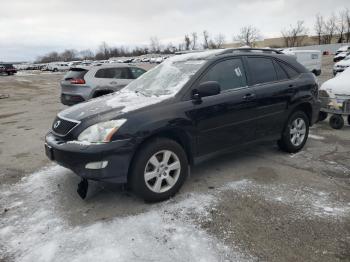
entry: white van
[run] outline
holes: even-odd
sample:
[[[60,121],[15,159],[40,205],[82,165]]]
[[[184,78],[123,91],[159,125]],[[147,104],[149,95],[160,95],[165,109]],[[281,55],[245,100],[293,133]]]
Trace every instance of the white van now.
[[[48,64],[47,69],[50,71],[56,72],[61,71],[66,71],[70,69],[70,67],[69,63],[63,62],[53,62]]]
[[[302,50],[288,49],[284,49],[282,52],[288,55],[290,55],[295,56],[298,62],[304,66],[311,72],[318,76],[321,74],[322,56],[322,54],[320,50]]]

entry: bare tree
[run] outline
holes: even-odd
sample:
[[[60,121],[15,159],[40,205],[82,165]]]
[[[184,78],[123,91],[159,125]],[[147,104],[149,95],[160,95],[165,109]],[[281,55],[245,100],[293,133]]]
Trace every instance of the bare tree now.
[[[249,25],[240,29],[240,33],[236,36],[235,35],[234,40],[238,41],[243,45],[247,45],[253,47],[256,45],[256,41],[260,38],[260,34],[259,30],[255,27],[251,25]]]
[[[189,35],[185,35],[185,40],[184,38],[185,44],[185,48],[186,50],[190,50],[191,43],[191,39],[190,39]]]
[[[318,38],[318,42],[320,46],[322,43],[322,38],[324,30],[324,19],[322,15],[318,14],[316,16],[316,22],[314,28]]]
[[[196,32],[194,32],[190,35],[192,35],[192,50],[195,50],[197,46],[197,42],[198,36]]]
[[[161,48],[160,42],[159,41],[157,37],[155,36],[154,36],[150,38],[150,49],[151,53],[159,53]]]
[[[215,36],[214,41],[215,44],[218,49],[223,47],[223,45],[225,42],[225,36],[223,34],[219,33],[219,34]]]
[[[348,8],[344,11],[346,23],[346,29],[345,38],[347,43],[350,42],[350,12]]]
[[[337,26],[336,21],[337,19],[335,15],[333,14],[332,14],[325,23],[325,29],[323,39],[325,44],[331,44],[332,42],[333,37],[336,32]]]
[[[344,36],[346,28],[346,10],[343,10],[339,12],[339,15],[336,28],[337,33],[339,36],[337,43],[343,43],[345,36]]]
[[[289,29],[286,29],[281,32],[285,43],[285,46],[288,47],[301,46],[303,42],[307,35],[308,30],[307,29],[304,25],[304,21],[297,21],[297,24],[293,26],[291,24]]]
[[[203,47],[204,49],[208,49],[209,47],[209,34],[205,29],[203,32]]]
[[[79,52],[79,56],[84,59],[92,59],[94,57],[94,53],[89,49],[85,49],[87,50],[83,50]]]
[[[72,61],[76,59],[77,55],[77,51],[72,49],[67,50],[69,49],[66,50],[62,53],[60,54],[61,60],[66,61]]]
[[[110,55],[110,49],[107,43],[103,41],[100,45],[98,49],[98,54],[97,52],[99,59],[108,59]]]

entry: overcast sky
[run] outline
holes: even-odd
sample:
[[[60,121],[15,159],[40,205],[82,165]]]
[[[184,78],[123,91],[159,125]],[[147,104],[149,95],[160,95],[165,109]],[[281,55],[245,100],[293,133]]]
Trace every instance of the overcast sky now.
[[[304,20],[312,34],[315,16],[318,12],[327,16],[346,7],[350,8],[350,0],[188,0],[93,0],[1,0],[0,9],[0,60],[9,61],[34,60],[38,56],[54,50],[59,51],[72,48],[79,50],[88,48],[95,50],[102,41],[106,41],[110,46],[116,46],[123,45],[127,46],[144,45],[148,44],[151,36],[157,36],[163,45],[171,42],[176,45],[183,40],[184,34],[196,31],[200,34],[205,28],[213,36],[219,33],[224,33],[227,42],[231,42],[233,35],[237,34],[242,26],[250,24],[256,26],[264,37],[272,37],[279,36],[282,28],[287,27],[299,20]]]

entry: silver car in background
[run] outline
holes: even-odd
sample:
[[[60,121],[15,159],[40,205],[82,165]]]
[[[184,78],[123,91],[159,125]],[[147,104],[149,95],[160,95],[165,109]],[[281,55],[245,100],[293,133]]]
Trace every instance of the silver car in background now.
[[[89,99],[115,92],[120,90],[132,81],[147,71],[136,66],[121,64],[115,64],[107,65],[88,67],[74,67],[70,69],[61,82],[61,102],[66,105],[72,105],[89,100]]]

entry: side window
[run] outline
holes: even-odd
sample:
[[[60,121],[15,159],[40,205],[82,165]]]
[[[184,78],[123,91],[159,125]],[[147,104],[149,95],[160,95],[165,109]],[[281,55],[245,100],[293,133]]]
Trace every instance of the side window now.
[[[245,73],[241,59],[237,58],[238,59],[232,59],[223,61],[218,63],[211,68],[209,70],[199,82],[213,81],[217,81],[220,85],[222,91],[246,86],[247,84]]]
[[[260,84],[262,83],[273,82],[277,80],[277,77],[273,62],[270,58],[258,57],[248,57],[247,59],[250,70],[253,77],[253,83],[251,84]]]
[[[146,71],[140,68],[136,68],[132,67],[130,69],[132,73],[134,79],[138,78],[139,77],[146,72]]]
[[[95,77],[98,78],[106,78],[125,79],[129,79],[129,74],[127,68],[103,68],[105,69],[100,69],[96,72]]]
[[[280,64],[281,66],[287,73],[289,77],[289,78],[293,78],[299,75],[299,74],[296,70],[284,63],[280,62],[278,62],[279,66]]]
[[[280,80],[285,80],[289,78],[287,74],[278,62],[275,61],[274,64],[277,76],[277,79]]]

